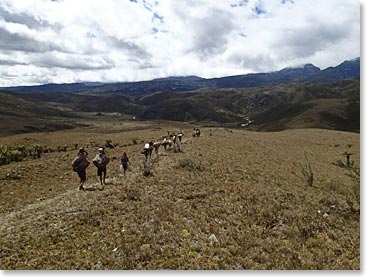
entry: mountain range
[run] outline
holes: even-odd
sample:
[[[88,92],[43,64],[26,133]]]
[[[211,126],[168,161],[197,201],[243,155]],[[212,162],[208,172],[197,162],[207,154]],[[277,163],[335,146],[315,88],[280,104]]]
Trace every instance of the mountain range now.
[[[11,91],[24,92],[64,92],[87,93],[120,93],[130,95],[142,95],[155,92],[190,91],[215,88],[233,88],[254,87],[266,85],[284,84],[293,82],[328,83],[349,78],[359,78],[360,74],[360,57],[352,60],[346,61],[335,67],[330,67],[323,70],[311,64],[306,64],[299,67],[291,67],[283,69],[279,71],[267,73],[256,73],[241,75],[207,79],[195,76],[173,77],[161,78],[148,81],[113,83],[104,83],[92,82],[64,84],[49,84],[33,86],[4,87],[0,89]]]
[[[317,128],[359,132],[360,128],[360,59],[359,58],[322,70],[310,64],[295,68],[286,68],[277,72],[240,75],[220,78],[206,79],[195,76],[171,77],[139,82],[106,84],[100,83],[50,84],[36,86],[3,88],[0,92],[0,129],[9,134],[22,132],[64,129],[81,126],[79,119],[73,120],[73,118],[80,116],[80,112],[88,112],[93,116],[108,113],[119,113],[125,119],[182,121],[209,125],[247,128],[260,131],[278,131],[293,128]]]

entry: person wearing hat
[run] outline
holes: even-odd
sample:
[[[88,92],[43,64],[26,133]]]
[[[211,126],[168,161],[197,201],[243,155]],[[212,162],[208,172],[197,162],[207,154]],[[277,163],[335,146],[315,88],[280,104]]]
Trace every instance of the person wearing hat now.
[[[97,167],[97,176],[99,176],[101,187],[103,190],[103,186],[107,183],[105,183],[106,175],[107,168],[106,167],[109,161],[109,159],[106,154],[103,147],[99,147],[98,150],[98,152],[93,160],[94,165]]]
[[[72,164],[73,171],[77,172],[78,176],[79,176],[80,180],[79,190],[84,190],[84,185],[86,181],[86,169],[89,165],[90,164],[88,160],[87,161],[88,152],[83,149],[85,148],[80,148],[77,155],[73,161]]]
[[[145,143],[144,147],[141,151],[141,155],[142,154],[145,156],[145,160],[147,160],[149,155],[150,155],[150,143]]]

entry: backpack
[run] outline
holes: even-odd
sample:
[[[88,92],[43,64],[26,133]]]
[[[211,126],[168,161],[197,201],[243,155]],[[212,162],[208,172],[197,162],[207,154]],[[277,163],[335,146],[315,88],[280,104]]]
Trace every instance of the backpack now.
[[[82,163],[80,165],[81,167],[86,169],[90,164],[90,162],[88,160],[84,159]]]
[[[98,168],[106,166],[108,164],[110,160],[110,157],[109,159],[105,153],[102,154],[98,153],[97,153],[95,158],[93,160],[93,164]]]
[[[123,157],[121,159],[121,164],[126,164],[129,160],[127,156]]]
[[[108,157],[106,157],[104,163],[105,166],[110,162],[110,158]]]
[[[72,170],[76,172],[76,170],[77,172],[83,160],[82,158],[78,157],[77,158],[76,157],[72,163]]]

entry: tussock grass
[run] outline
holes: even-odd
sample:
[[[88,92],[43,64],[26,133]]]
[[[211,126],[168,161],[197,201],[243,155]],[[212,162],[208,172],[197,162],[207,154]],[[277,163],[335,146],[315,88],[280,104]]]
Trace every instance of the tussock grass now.
[[[178,160],[178,166],[176,167],[188,170],[201,171],[203,170],[203,168],[201,164],[197,164],[191,160],[189,159]]]
[[[142,145],[132,145],[132,139],[138,137],[145,141],[161,135],[161,130],[152,129],[108,134],[108,138],[120,145],[131,145],[107,150],[109,155],[118,157],[121,150],[126,150],[131,161],[126,177],[119,172],[119,159],[111,160],[107,170],[107,184],[104,191],[95,190],[77,191],[78,180],[70,165],[74,152],[44,154],[40,159],[2,166],[0,175],[9,170],[18,170],[23,176],[18,180],[0,180],[0,221],[0,269],[360,269],[360,222],[359,213],[351,209],[349,199],[357,207],[359,200],[355,197],[348,199],[355,186],[355,181],[346,174],[351,170],[332,165],[340,156],[340,150],[334,145],[349,141],[355,146],[359,145],[359,134],[317,130],[297,130],[274,133],[257,133],[237,130],[211,129],[212,136],[207,135],[207,129],[203,127],[200,139],[184,137],[184,153],[168,152],[150,161],[154,174],[148,178],[141,175],[141,165],[145,158],[140,153]],[[312,153],[312,169],[315,175],[313,186],[305,186],[299,162],[304,160],[304,152]],[[77,137],[74,132],[61,132],[58,139],[51,135],[38,138],[40,143],[57,146],[60,140],[70,144]],[[87,188],[97,187],[96,169],[90,166],[87,171]],[[89,141],[103,142],[103,135],[91,133]],[[357,148],[353,159],[359,165],[359,152]],[[193,170],[191,165],[199,166],[204,170]],[[215,235],[217,242],[210,240],[211,235]],[[187,128],[183,132],[189,135],[191,130]],[[170,126],[161,129],[175,129]]]

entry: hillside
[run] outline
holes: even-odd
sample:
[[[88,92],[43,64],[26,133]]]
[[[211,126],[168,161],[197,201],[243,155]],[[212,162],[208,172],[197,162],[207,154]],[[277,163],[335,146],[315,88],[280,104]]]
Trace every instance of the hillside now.
[[[0,206],[0,269],[13,269],[279,269],[360,269],[360,229],[358,184],[349,175],[353,172],[342,166],[346,159],[341,155],[347,149],[353,153],[352,159],[359,165],[359,134],[314,129],[294,130],[272,133],[216,128],[202,128],[202,136],[198,139],[190,137],[193,126],[179,125],[152,125],[149,129],[124,132],[94,132],[59,131],[48,135],[38,134],[19,135],[0,138],[0,143],[38,143],[52,145],[76,143],[87,146],[94,140],[98,145],[108,139],[119,144],[117,148],[107,150],[110,157],[115,157],[108,166],[108,184],[104,191],[99,192],[94,165],[87,169],[88,182],[86,191],[78,191],[78,178],[69,165],[76,151],[44,154],[40,159],[1,166]],[[151,160],[152,177],[141,177],[142,156],[140,150],[144,142],[153,138],[159,138],[181,127],[185,134],[181,153],[160,149],[161,156]],[[119,173],[119,158],[123,148],[130,156],[131,163],[126,178]],[[303,173],[307,171],[307,159],[314,174],[313,184],[309,186]],[[96,148],[87,147],[92,159]],[[133,144],[132,139],[138,139],[141,143]],[[208,239],[213,234],[217,239]]]
[[[134,116],[142,120],[168,120],[192,122],[199,122],[213,125],[232,126],[238,126],[249,118],[253,123],[248,127],[252,130],[275,131],[297,128],[317,128],[359,132],[359,102],[360,81],[355,78],[342,81],[324,84],[308,84],[298,83],[278,85],[272,85],[250,88],[213,89],[189,92],[158,92],[137,96],[132,96],[117,94],[91,94],[30,92],[26,93],[11,93],[20,97],[47,104],[52,104],[62,108],[79,112],[92,112],[96,113],[117,112],[130,117]]]
[[[35,101],[50,104],[50,103],[58,105],[60,107],[64,107],[70,110],[77,112],[115,112],[122,112],[128,114],[138,114],[142,108],[134,103],[134,99],[128,96],[117,94],[108,94],[101,96],[102,95],[87,94],[65,93],[64,92],[53,94],[55,93],[40,92],[42,93],[33,92],[23,94],[25,93],[13,93],[14,95]]]
[[[23,133],[39,131],[51,131],[74,128],[82,125],[74,123],[75,116],[63,109],[57,109],[45,103],[21,97],[19,97],[7,92],[0,92],[0,134],[2,135],[18,133]]]
[[[12,94],[4,92],[0,92],[0,115],[9,115],[16,116],[20,118],[32,117],[36,116],[53,117],[70,117],[70,114],[37,102],[19,97],[15,96]]]
[[[359,117],[360,111],[360,85],[359,80],[345,80],[345,81],[328,84],[301,85],[292,89],[287,93],[270,93],[263,96],[272,98],[269,102],[273,101],[273,105],[268,105],[262,112],[254,114],[254,119],[258,128],[257,130],[275,131],[298,128],[317,128],[359,132],[360,128],[360,121]]]

